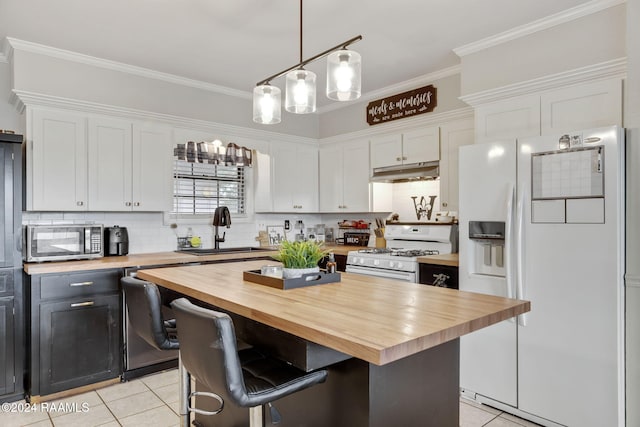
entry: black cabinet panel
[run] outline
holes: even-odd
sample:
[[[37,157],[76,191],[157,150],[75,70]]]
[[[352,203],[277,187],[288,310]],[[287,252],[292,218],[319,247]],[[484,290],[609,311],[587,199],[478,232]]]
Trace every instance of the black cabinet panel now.
[[[15,392],[14,374],[15,365],[14,354],[15,349],[14,338],[14,317],[13,312],[14,302],[14,298],[0,298],[0,367],[4,367],[0,372],[0,395],[9,394]]]
[[[454,289],[458,289],[458,268],[459,267],[420,263],[419,266],[419,284],[435,285],[438,279],[443,280],[444,281],[437,285],[440,286]]]
[[[121,374],[121,347],[120,332],[121,328],[120,299],[118,295],[101,295],[85,299],[69,300],[41,303],[40,311],[40,393],[44,395],[115,377]]]

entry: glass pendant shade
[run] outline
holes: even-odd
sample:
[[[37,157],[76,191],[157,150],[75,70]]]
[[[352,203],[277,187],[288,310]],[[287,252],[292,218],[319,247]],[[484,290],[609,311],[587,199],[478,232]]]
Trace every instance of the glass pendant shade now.
[[[316,109],[316,74],[310,71],[302,69],[296,69],[286,74],[285,110],[289,112],[299,114],[313,113]]]
[[[344,49],[330,54],[327,59],[327,89],[326,94],[328,98],[339,101],[348,101],[358,99],[361,95],[361,56],[356,52]]]
[[[281,122],[281,90],[277,87],[266,84],[264,85],[256,86],[253,91],[253,121],[262,124],[276,124]]]

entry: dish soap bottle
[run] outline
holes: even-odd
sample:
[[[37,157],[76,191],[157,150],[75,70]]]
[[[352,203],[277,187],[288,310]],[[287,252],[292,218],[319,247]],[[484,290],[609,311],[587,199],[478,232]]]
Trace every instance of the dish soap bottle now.
[[[337,264],[333,253],[329,253],[329,258],[326,264],[326,272],[329,273],[336,273],[337,268]]]

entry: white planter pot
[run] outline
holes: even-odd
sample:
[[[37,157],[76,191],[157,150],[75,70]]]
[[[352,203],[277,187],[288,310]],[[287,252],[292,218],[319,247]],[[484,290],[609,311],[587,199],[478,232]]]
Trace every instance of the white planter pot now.
[[[311,268],[283,268],[283,278],[286,279],[299,278],[304,274],[315,273],[319,273],[320,269],[319,267],[315,267]]]

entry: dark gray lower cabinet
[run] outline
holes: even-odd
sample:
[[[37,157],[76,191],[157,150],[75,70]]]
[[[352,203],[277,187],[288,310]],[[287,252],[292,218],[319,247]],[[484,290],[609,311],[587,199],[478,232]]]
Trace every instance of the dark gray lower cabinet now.
[[[14,336],[14,317],[13,313],[14,301],[12,297],[0,298],[0,367],[4,367],[0,372],[0,396],[13,393],[15,389],[15,366],[14,353],[15,349]]]
[[[118,377],[122,374],[122,313],[119,285],[121,270],[112,270],[56,275],[31,276],[30,348],[31,363],[29,395],[46,395]]]

